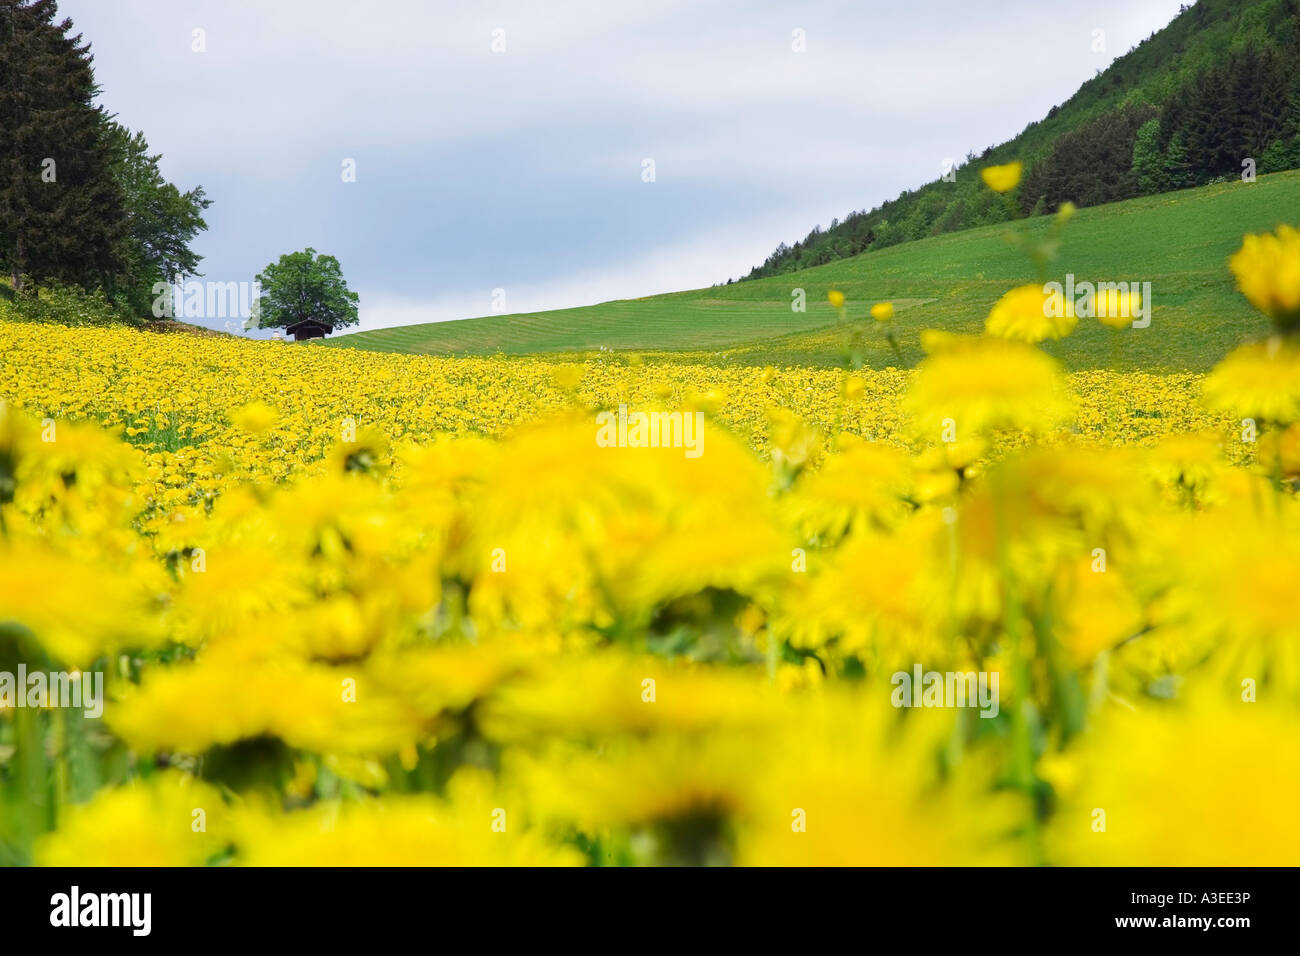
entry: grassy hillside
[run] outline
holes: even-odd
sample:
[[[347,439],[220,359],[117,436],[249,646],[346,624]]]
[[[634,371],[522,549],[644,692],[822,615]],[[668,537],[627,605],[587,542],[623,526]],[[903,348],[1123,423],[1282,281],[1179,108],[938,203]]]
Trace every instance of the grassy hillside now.
[[[981,186],[976,169],[1013,160],[1025,162],[1029,171],[1017,194],[1024,210],[1052,209],[1063,199],[1085,207],[1238,177],[1243,156],[1256,157],[1261,173],[1300,168],[1300,0],[1200,0],[1083,85],[1074,95],[1008,141],[968,155],[952,183],[936,179],[867,211],[854,212],[824,229],[817,227],[794,245],[781,244],[763,264],[754,268],[747,278],[774,276],[915,240],[1006,220],[1006,206]],[[1137,127],[1148,119],[1154,125],[1138,150]]]
[[[579,353],[607,350],[673,354],[677,360],[769,364],[837,365],[846,331],[825,299],[830,288],[845,292],[850,316],[863,316],[871,303],[887,299],[897,304],[896,332],[906,365],[920,359],[919,332],[927,327],[974,332],[980,328],[991,305],[1011,286],[1036,279],[1029,260],[1006,239],[1009,229],[1046,230],[1049,220],[1042,217],[925,239],[790,274],[730,285],[550,312],[486,317],[350,334],[326,340],[327,346],[422,354]],[[1242,235],[1296,220],[1300,206],[1300,171],[1260,177],[1256,183],[1226,183],[1081,210],[1069,224],[1051,278],[1073,272],[1079,281],[1151,281],[1153,306],[1151,328],[1123,333],[1115,356],[1107,330],[1092,320],[1054,347],[1069,369],[1117,366],[1170,371],[1207,369],[1238,341],[1264,332],[1264,323],[1235,290],[1225,259],[1240,246]],[[868,330],[868,365],[875,367],[899,364],[873,325]],[[792,312],[792,289],[806,290],[807,312]]]

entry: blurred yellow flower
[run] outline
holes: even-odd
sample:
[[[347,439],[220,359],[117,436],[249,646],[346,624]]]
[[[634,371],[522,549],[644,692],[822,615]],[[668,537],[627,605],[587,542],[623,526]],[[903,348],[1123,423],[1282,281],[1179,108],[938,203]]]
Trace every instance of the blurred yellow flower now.
[[[1283,224],[1272,234],[1246,235],[1242,246],[1229,260],[1230,267],[1237,280],[1238,288],[1253,306],[1270,317],[1280,332],[1290,333],[1300,330],[1300,229]]]
[[[231,423],[237,428],[252,435],[262,435],[274,428],[279,421],[279,414],[274,408],[259,400],[254,400],[230,412]]]
[[[36,850],[36,862],[43,866],[72,867],[146,867],[201,866],[220,853],[226,845],[226,807],[218,790],[175,770],[167,770],[147,780],[136,780],[123,786],[99,791],[89,803],[70,808],[56,831],[39,840]]]
[[[991,335],[1032,343],[1048,339],[1058,339],[1070,334],[1077,322],[1072,302],[1066,300],[1063,294],[1048,292],[1039,284],[1026,284],[1011,290],[1002,296],[990,312],[986,320],[986,331]]]
[[[994,770],[983,754],[974,754],[941,779],[937,754],[944,734],[952,732],[951,713],[916,713],[899,722],[880,683],[854,695],[838,691],[807,702],[790,716],[755,793],[759,810],[740,819],[741,865],[1008,866],[1025,864],[1031,858],[1017,831],[1026,809],[1024,800],[1010,790],[994,791]]]
[[[988,167],[981,170],[981,177],[988,187],[999,193],[1005,193],[1011,190],[1020,182],[1023,168],[1021,161],[1014,161],[1007,164]]]
[[[309,809],[287,813],[270,812],[257,805],[233,816],[232,828],[238,851],[235,862],[250,866],[293,866],[316,867],[541,866],[574,865],[582,861],[577,851],[550,843],[524,826],[523,814],[509,800],[449,804],[424,796],[390,796],[381,801],[323,803]]]
[[[1141,294],[1136,288],[1128,289],[1117,288],[1115,284],[1099,284],[1094,299],[1093,310],[1100,323],[1115,329],[1122,329],[1130,327],[1141,312],[1142,308]]]
[[[1076,866],[1287,866],[1300,856],[1300,831],[1293,812],[1300,795],[1300,748],[1288,745],[1300,732],[1300,721],[1295,712],[1278,706],[1201,694],[1188,701],[1169,704],[1145,702],[1134,712],[1113,705],[1100,726],[1078,742],[1072,788],[1052,820],[1047,836],[1048,859],[1051,863]]]
[[[583,366],[578,364],[570,364],[558,367],[552,376],[552,380],[556,387],[563,391],[574,391],[582,381],[584,371]]]
[[[932,353],[921,363],[902,403],[919,433],[934,440],[955,441],[999,429],[1017,429],[1029,432],[1042,432],[1054,428],[1069,417],[1071,404],[1058,363],[1029,345],[994,337],[952,337],[926,339]]]
[[[1290,479],[1300,477],[1300,421],[1280,431],[1269,432],[1259,438],[1258,460],[1261,467],[1266,474],[1279,476]]]
[[[1204,397],[1210,408],[1229,412],[1237,416],[1287,424],[1300,420],[1300,346],[1278,338],[1272,338],[1264,342],[1241,346],[1232,352],[1214,368],[1204,383]]]

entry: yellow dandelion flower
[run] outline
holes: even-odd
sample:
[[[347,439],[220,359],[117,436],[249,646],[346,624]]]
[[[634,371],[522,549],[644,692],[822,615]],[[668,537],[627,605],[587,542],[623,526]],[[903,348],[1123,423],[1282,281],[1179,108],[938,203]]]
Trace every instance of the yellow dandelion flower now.
[[[119,555],[113,563],[80,559],[59,553],[41,543],[19,542],[6,546],[0,538],[0,629],[16,625],[33,635],[36,645],[55,661],[85,670],[99,657],[127,649],[148,649],[166,645],[166,634],[158,617],[168,590],[165,573],[160,566],[144,561],[122,561]]]
[[[952,442],[991,430],[1010,429],[1034,432],[1048,431],[1069,418],[1072,408],[1065,382],[1057,362],[1031,346],[999,338],[953,337],[927,340],[940,347],[921,363],[904,399],[904,406],[919,433]]]
[[[1005,193],[1014,188],[1020,181],[1024,165],[1019,161],[1014,161],[1007,164],[988,167],[981,170],[981,178],[988,187],[999,193]]]
[[[577,389],[584,376],[584,367],[579,364],[570,364],[557,367],[552,376],[552,381],[556,388],[566,392],[571,392]]]
[[[1271,514],[1260,514],[1252,502],[1201,513],[1170,531],[1179,544],[1172,559],[1173,582],[1162,606],[1163,614],[1202,646],[1217,649],[1218,665],[1262,683],[1275,682],[1290,694],[1300,693],[1300,620],[1295,613],[1295,595],[1300,592],[1300,513],[1291,505]]]
[[[1115,568],[1109,567],[1100,573],[1095,559],[1083,559],[1062,570],[1057,580],[1057,596],[1061,617],[1062,642],[1076,667],[1087,665],[1100,653],[1113,648],[1141,631],[1144,621],[1141,603],[1126,584],[1122,574]]]
[[[1300,420],[1300,347],[1278,338],[1271,338],[1265,342],[1241,346],[1232,352],[1214,368],[1204,383],[1205,400],[1211,409],[1230,413],[1241,417],[1287,424]]]
[[[1221,441],[1214,435],[1205,432],[1166,436],[1153,450],[1149,462],[1150,470],[1159,480],[1180,485],[1194,493],[1203,492],[1221,477],[1226,467],[1222,457]]]
[[[935,756],[946,734],[952,734],[951,713],[915,712],[902,722],[889,702],[888,685],[882,681],[863,694],[829,693],[807,701],[784,722],[785,734],[751,759],[765,768],[754,797],[759,811],[740,818],[739,864],[760,866],[801,865],[829,866],[1024,865],[1029,861],[1027,846],[1015,836],[1030,813],[1026,800],[1008,791],[997,792],[986,755],[973,754],[941,781]]]
[[[1013,289],[1002,296],[992,309],[986,320],[986,331],[992,335],[1032,343],[1050,339],[1059,339],[1069,334],[1077,323],[1072,302],[1065,301],[1064,294],[1048,292],[1041,285],[1027,284]]]
[[[801,476],[789,501],[793,518],[806,536],[820,535],[834,541],[852,529],[875,526],[893,527],[908,513],[907,497],[912,485],[912,469],[907,455],[898,448],[881,443],[856,440],[843,440],[841,453],[831,457],[819,470]]]
[[[113,732],[140,752],[174,751],[198,755],[214,747],[229,748],[245,742],[274,738],[292,747],[323,753],[381,756],[398,753],[403,747],[426,736],[422,718],[369,682],[360,667],[325,667],[241,648],[227,652],[210,651],[194,663],[147,670],[141,682],[105,713]]]
[[[167,770],[146,781],[136,780],[123,786],[99,791],[89,803],[69,808],[56,831],[38,840],[34,855],[39,866],[93,867],[201,866],[220,854],[226,845],[226,808],[217,789],[175,770]]]
[[[1093,301],[1094,314],[1102,324],[1115,329],[1123,329],[1131,326],[1135,318],[1141,313],[1142,305],[1141,295],[1136,286],[1127,289],[1119,288],[1117,284],[1103,284],[1097,288]]]
[[[256,399],[234,410],[230,414],[231,423],[237,428],[251,435],[257,436],[264,435],[276,426],[280,419],[279,413],[266,403]]]
[[[1290,479],[1300,478],[1300,423],[1295,423],[1283,430],[1271,432],[1259,438],[1258,463],[1266,474],[1275,475]]]
[[[577,865],[582,859],[575,850],[555,845],[523,827],[523,813],[509,800],[464,806],[423,796],[389,796],[360,802],[330,802],[292,813],[279,813],[256,807],[233,814],[232,828],[238,849],[235,862],[249,866],[294,866],[321,867],[536,866]]]
[[[1300,856],[1300,827],[1296,826],[1294,808],[1300,797],[1300,748],[1286,745],[1300,733],[1297,714],[1272,705],[1202,695],[1177,704],[1144,703],[1133,712],[1117,706],[1079,744],[1069,792],[1053,816],[1046,840],[1049,862],[1078,866],[1148,865],[1153,866],[1289,866]]]
[[[594,835],[613,830],[629,834],[642,862],[660,865],[727,865],[736,853],[734,834],[737,823],[751,819],[761,777],[769,770],[758,739],[717,733],[698,740],[659,736],[645,741],[622,739],[607,744],[600,753],[555,747],[536,760],[522,759],[509,769],[521,779],[520,789],[531,795],[543,819],[575,827],[581,832]]]
[[[1272,234],[1246,235],[1242,246],[1229,260],[1229,265],[1237,280],[1238,288],[1253,306],[1270,317],[1281,332],[1293,332],[1300,328],[1300,229],[1283,224]]]

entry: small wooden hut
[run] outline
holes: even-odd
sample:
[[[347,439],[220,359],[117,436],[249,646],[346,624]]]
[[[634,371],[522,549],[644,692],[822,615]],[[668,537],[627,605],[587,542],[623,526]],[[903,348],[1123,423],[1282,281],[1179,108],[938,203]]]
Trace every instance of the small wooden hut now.
[[[308,339],[324,338],[327,333],[331,331],[331,327],[325,323],[312,319],[308,319],[289,325],[285,331],[293,336],[295,341],[300,341]]]

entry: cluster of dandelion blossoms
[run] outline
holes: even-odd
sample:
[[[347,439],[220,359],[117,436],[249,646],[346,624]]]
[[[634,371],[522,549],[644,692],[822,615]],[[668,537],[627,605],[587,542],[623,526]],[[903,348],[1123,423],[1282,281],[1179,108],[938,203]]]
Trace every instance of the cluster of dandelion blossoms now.
[[[1300,859],[1300,613],[1300,234],[1249,236],[1230,264],[1244,296],[1272,321],[1271,336],[1233,351],[1208,376],[1064,372],[1040,344],[1074,328],[1026,286],[996,304],[983,336],[926,335],[927,358],[914,371],[729,368],[639,361],[615,354],[585,363],[413,357],[113,328],[71,328],[0,320],[0,668],[104,674],[103,718],[51,705],[0,709],[0,855],[45,864],[568,864],[649,863],[1266,864]],[[704,413],[703,452],[597,445],[596,414],[620,405]],[[895,707],[891,675],[921,670],[996,674],[1000,705],[992,718],[968,707]]]

